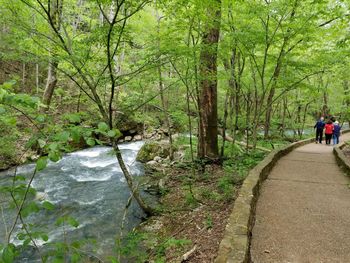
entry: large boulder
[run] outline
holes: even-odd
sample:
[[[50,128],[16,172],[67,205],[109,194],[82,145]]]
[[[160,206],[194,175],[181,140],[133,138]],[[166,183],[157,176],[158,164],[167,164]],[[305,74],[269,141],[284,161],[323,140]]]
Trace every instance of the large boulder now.
[[[158,142],[153,141],[149,142],[146,142],[139,151],[136,159],[141,162],[146,163],[152,160],[156,157],[159,156],[157,157],[165,158],[169,156],[170,150],[170,144],[165,142]]]

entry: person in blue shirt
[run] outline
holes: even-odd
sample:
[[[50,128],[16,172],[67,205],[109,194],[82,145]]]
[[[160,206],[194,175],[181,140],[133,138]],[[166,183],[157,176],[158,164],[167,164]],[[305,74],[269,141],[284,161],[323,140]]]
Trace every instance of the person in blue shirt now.
[[[333,143],[334,145],[339,143],[339,139],[340,135],[341,126],[340,126],[338,121],[336,121],[334,122],[333,137]]]
[[[324,118],[322,116],[317,122],[314,127],[315,130],[316,128],[316,143],[321,143],[322,145],[323,131],[323,130],[325,126]]]

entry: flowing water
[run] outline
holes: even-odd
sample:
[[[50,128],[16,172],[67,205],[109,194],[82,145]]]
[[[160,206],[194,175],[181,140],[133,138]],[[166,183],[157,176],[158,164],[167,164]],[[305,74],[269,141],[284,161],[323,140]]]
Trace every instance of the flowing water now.
[[[55,205],[55,209],[51,211],[43,211],[31,215],[26,221],[34,224],[36,229],[45,230],[49,237],[49,242],[54,242],[66,240],[95,240],[96,255],[102,255],[111,254],[115,246],[115,240],[120,231],[121,223],[127,201],[130,195],[129,190],[111,147],[103,147],[99,146],[65,155],[58,163],[49,163],[48,167],[37,174],[32,184],[37,191],[37,200],[42,201],[47,200]],[[119,145],[125,162],[126,162],[132,174],[138,176],[143,174],[143,165],[135,161],[137,153],[144,142],[133,142]],[[9,196],[0,195],[0,203],[3,208],[3,217],[0,221],[0,243],[4,243],[6,235],[6,228],[8,229],[13,221],[14,211],[5,207]],[[144,215],[138,205],[133,202],[127,214],[126,231],[138,225]],[[75,228],[67,225],[59,226],[55,224],[57,218],[64,215],[68,215],[79,221],[79,226]],[[29,164],[18,167],[17,175],[23,175],[28,178],[34,170],[35,164]],[[0,186],[12,183],[13,170],[0,173]],[[35,262],[36,255],[31,251],[22,256],[19,262]],[[45,249],[45,242],[38,240],[36,242]],[[17,245],[21,242],[14,237],[11,241]],[[17,228],[15,232],[21,230]]]

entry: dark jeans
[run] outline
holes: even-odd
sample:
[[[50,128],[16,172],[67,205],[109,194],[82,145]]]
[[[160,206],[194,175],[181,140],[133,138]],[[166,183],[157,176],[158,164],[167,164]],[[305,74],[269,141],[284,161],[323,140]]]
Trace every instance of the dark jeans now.
[[[322,143],[323,133],[323,129],[318,129],[317,127],[316,132],[316,142],[319,141],[317,142]]]
[[[326,144],[330,144],[331,143],[332,135],[333,134],[325,134],[326,140]]]

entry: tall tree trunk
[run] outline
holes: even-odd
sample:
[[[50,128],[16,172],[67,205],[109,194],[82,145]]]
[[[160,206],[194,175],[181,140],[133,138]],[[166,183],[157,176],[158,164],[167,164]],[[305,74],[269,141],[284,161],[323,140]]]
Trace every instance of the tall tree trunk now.
[[[219,156],[218,151],[218,130],[217,99],[217,49],[220,30],[221,8],[221,0],[212,0],[213,4],[212,8],[208,7],[207,11],[207,15],[210,21],[202,35],[202,47],[200,55],[200,93],[199,104],[198,104],[200,112],[199,129],[198,156],[200,158],[218,159]]]
[[[161,17],[159,16],[158,9],[156,9],[157,27],[157,32],[158,36],[157,43],[159,55],[158,60],[158,73],[159,85],[159,89],[164,116],[165,123],[168,131],[170,148],[169,151],[169,159],[172,161],[174,159],[173,146],[173,142],[171,126],[171,120],[168,111],[168,106],[164,96],[164,87],[162,74],[161,63],[160,58],[161,60],[161,49],[160,40],[161,42],[160,35],[160,23]]]
[[[42,99],[42,104],[43,102],[44,107],[43,111],[48,111],[50,106],[52,97],[56,86],[57,84],[57,71],[58,63],[56,59],[54,53],[51,48],[50,54],[50,58],[48,68],[48,72],[47,81]],[[50,17],[52,22],[52,26],[56,28],[57,32],[58,31],[60,30],[61,22],[61,17],[63,1],[61,0],[57,0],[55,1],[51,1],[50,4],[50,11],[49,15]]]

